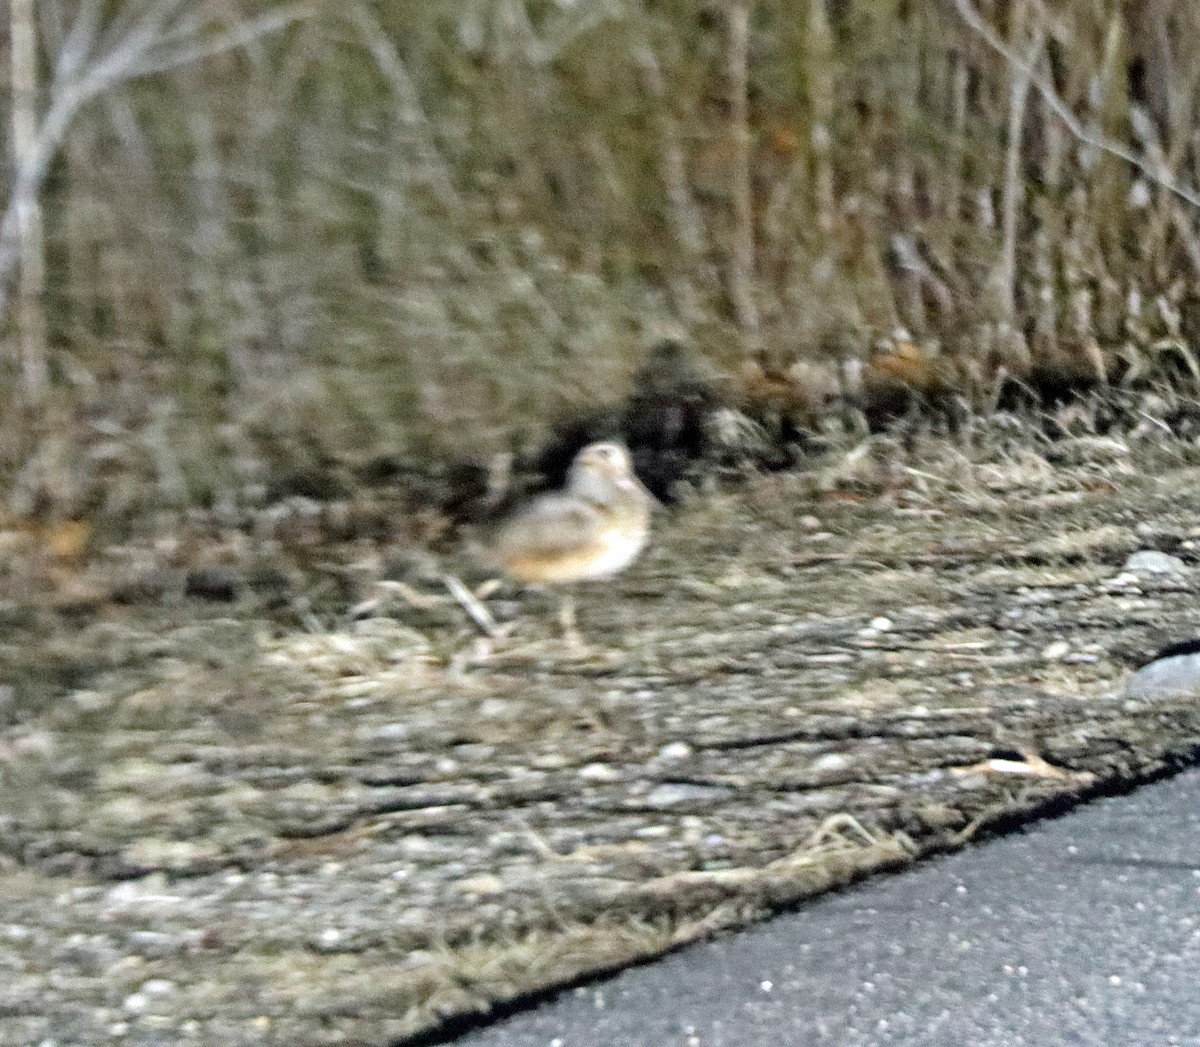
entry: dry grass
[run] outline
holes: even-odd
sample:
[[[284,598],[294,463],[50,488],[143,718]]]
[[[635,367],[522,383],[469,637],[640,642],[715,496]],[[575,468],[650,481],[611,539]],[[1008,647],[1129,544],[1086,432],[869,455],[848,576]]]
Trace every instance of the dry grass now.
[[[1131,703],[1118,690],[1130,663],[1194,628],[1196,444],[1115,429],[1098,439],[1085,412],[1055,419],[1073,435],[1047,442],[999,417],[949,437],[915,431],[910,448],[891,438],[852,436],[801,471],[765,474],[662,511],[646,553],[620,578],[580,594],[580,622],[596,653],[579,659],[565,648],[547,604],[498,589],[485,600],[502,629],[484,637],[443,582],[457,554],[429,551],[437,567],[393,580],[357,537],[277,545],[289,522],[271,508],[240,533],[221,508],[191,515],[189,539],[272,558],[277,571],[300,578],[279,604],[245,584],[231,603],[213,604],[178,592],[63,607],[4,604],[2,764],[8,788],[0,798],[8,921],[29,933],[6,941],[20,996],[40,1003],[8,1020],[31,1043],[55,1032],[89,1043],[112,1021],[103,1001],[130,997],[150,978],[176,986],[130,1023],[168,1036],[191,1028],[216,1043],[392,1041],[580,977],[649,957],[938,848],[958,846],[984,828],[1167,767],[1178,753],[1193,752],[1200,725],[1188,702]],[[82,579],[102,589],[102,570],[171,555],[151,537],[134,532]],[[1137,548],[1158,548],[1180,558],[1178,575],[1136,576],[1120,565]],[[100,959],[77,971],[68,947],[84,934]]]
[[[1150,5],[1002,0],[977,5],[983,32],[943,4],[756,2],[745,38],[716,12],[675,0],[649,7],[393,3],[381,11],[358,1],[328,6],[253,45],[110,91],[73,122],[43,193],[47,275],[38,315],[9,316],[4,373],[15,390],[30,323],[46,330],[50,389],[33,417],[9,410],[0,429],[0,465],[11,511],[72,513],[239,501],[279,472],[382,452],[483,453],[536,440],[549,419],[619,398],[649,341],[664,329],[683,330],[711,361],[731,374],[755,347],[777,360],[866,361],[877,338],[902,324],[928,357],[931,385],[986,402],[999,371],[1036,384],[1136,381],[1156,372],[1196,378],[1197,213],[1162,181],[1184,188],[1195,183],[1200,16],[1186,0]],[[283,5],[241,0],[218,12],[230,24]],[[52,56],[59,41],[50,21],[41,27],[43,51]],[[1154,177],[1089,141],[1132,153]],[[64,26],[81,4],[57,0]]]

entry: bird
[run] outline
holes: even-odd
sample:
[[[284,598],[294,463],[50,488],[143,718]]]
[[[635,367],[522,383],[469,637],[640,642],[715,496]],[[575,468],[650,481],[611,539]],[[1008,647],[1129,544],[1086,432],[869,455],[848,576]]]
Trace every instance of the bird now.
[[[501,524],[492,544],[492,557],[508,578],[530,585],[559,585],[609,578],[632,564],[648,540],[651,510],[656,500],[635,474],[629,449],[616,442],[596,442],[583,447],[573,459],[563,488],[540,495]],[[560,605],[560,621],[569,644],[580,649],[583,645],[575,623],[574,602],[568,594]]]

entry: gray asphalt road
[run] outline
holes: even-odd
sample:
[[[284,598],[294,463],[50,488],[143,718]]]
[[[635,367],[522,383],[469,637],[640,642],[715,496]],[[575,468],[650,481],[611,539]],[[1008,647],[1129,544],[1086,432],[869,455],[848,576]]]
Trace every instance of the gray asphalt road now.
[[[1064,817],[811,903],[806,909],[576,991],[460,1038],[458,1047],[778,1047],[818,1045],[910,1045],[914,1047],[1200,1046],[1200,771],[1191,771],[1124,797],[1099,800]]]

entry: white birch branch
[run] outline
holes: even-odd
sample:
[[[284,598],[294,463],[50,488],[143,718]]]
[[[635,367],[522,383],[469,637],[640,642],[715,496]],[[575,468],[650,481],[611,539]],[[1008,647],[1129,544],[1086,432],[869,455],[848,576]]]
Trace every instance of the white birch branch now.
[[[126,83],[242,47],[308,16],[311,8],[303,4],[291,5],[205,36],[204,23],[197,20],[191,0],[155,0],[148,7],[127,0],[105,26],[103,20],[104,0],[84,0],[60,47],[52,67],[47,102],[27,147],[17,152],[9,196],[0,225],[0,319],[6,314],[9,284],[19,260],[22,215],[35,203],[50,167],[73,122],[90,102]]]

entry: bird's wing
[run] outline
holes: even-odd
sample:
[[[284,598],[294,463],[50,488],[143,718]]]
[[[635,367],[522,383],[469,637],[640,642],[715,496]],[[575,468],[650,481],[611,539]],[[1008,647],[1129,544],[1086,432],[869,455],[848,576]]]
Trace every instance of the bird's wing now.
[[[593,506],[573,498],[551,494],[538,499],[506,523],[497,535],[494,547],[501,560],[518,559],[528,556],[548,557],[567,556],[586,548],[596,541],[602,533],[604,521],[599,511]]]

